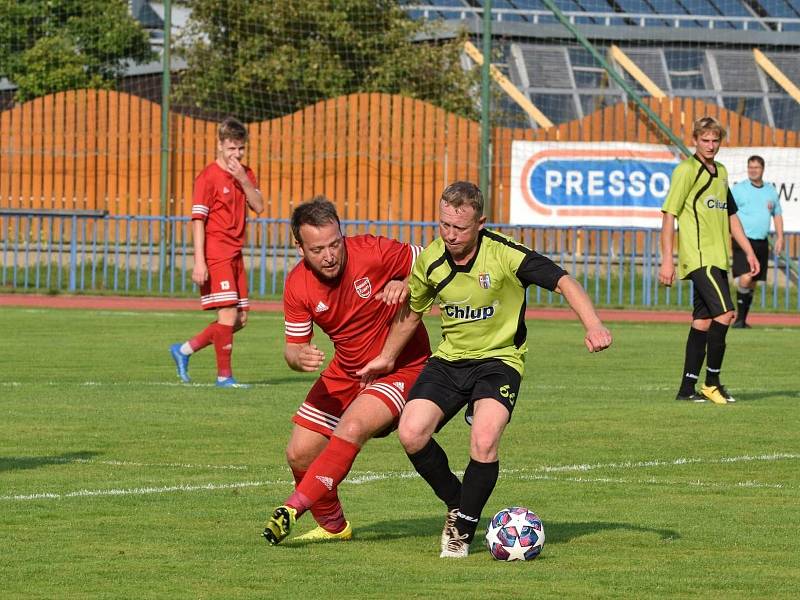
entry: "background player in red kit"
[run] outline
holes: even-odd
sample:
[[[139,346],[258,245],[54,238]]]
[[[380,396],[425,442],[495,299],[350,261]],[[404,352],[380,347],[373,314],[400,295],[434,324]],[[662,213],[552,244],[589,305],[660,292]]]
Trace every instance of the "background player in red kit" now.
[[[219,126],[216,160],[205,167],[195,180],[193,196],[192,219],[194,250],[194,266],[191,279],[200,286],[202,309],[217,311],[217,319],[202,331],[186,342],[173,344],[170,348],[181,381],[189,382],[188,365],[190,355],[213,343],[217,362],[217,387],[248,387],[233,379],[231,360],[234,333],[245,326],[249,305],[247,283],[242,252],[244,246],[247,207],[259,214],[263,209],[263,200],[253,171],[240,162],[244,155],[248,136],[245,126],[234,118],[227,118]]]
[[[293,524],[305,511],[310,510],[320,526],[299,538],[306,540],[346,540],[352,537],[351,525],[345,519],[336,486],[345,478],[362,446],[371,438],[388,434],[395,426],[410,389],[430,354],[427,333],[421,323],[401,354],[394,371],[361,388],[361,378],[354,374],[380,352],[395,314],[407,296],[406,279],[421,248],[382,237],[367,235],[343,237],[334,204],[319,195],[294,209],[291,223],[298,250],[303,259],[288,275],[284,294],[286,363],[294,370],[312,372],[322,366],[325,356],[311,341],[314,323],[329,336],[334,346],[334,358],[323,371],[293,418],[295,423],[287,449],[287,458],[296,482],[295,492],[271,514],[263,534],[271,544],[276,545],[288,535]]]

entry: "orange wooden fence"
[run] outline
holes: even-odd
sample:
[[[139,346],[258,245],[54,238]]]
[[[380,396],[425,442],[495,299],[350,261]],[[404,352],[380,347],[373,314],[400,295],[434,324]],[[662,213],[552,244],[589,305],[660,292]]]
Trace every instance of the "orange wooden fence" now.
[[[325,101],[283,118],[249,124],[251,136],[246,161],[256,172],[266,201],[265,217],[288,218],[294,205],[322,192],[336,202],[344,219],[434,221],[437,200],[446,183],[459,179],[479,180],[480,124],[448,113],[429,104],[399,96],[376,94],[358,94]],[[160,106],[130,94],[98,90],[80,90],[52,94],[0,112],[0,208],[107,210],[116,215],[160,215]],[[492,132],[492,220],[503,223],[508,217],[512,140],[635,142],[659,143],[665,140],[633,105],[620,103],[584,118],[545,130],[495,128]],[[169,215],[189,215],[193,177],[214,157],[216,123],[175,114],[171,115]],[[687,130],[698,115],[716,115],[729,130],[728,146],[798,146],[798,132],[772,129],[717,106],[692,99],[661,100],[649,100],[650,107],[690,146]]]

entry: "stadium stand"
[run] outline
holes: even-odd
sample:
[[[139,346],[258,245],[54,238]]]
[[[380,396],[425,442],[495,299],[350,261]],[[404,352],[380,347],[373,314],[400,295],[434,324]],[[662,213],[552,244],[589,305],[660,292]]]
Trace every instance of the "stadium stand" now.
[[[800,35],[800,0],[554,0],[570,22],[606,56],[615,45],[667,96],[700,98],[770,126],[790,130],[800,130],[800,103],[758,65],[753,49],[759,49],[795,85],[800,84]],[[497,0],[492,3],[494,47],[502,58],[496,66],[554,123],[563,123],[625,100],[624,92],[605,72],[587,50],[577,43],[540,0]],[[425,4],[407,3],[410,15],[440,23],[443,36],[463,27],[476,36],[481,32],[482,0],[438,0]],[[527,115],[507,104],[509,125],[538,126]],[[650,94],[641,83],[617,65],[619,71],[642,96]]]

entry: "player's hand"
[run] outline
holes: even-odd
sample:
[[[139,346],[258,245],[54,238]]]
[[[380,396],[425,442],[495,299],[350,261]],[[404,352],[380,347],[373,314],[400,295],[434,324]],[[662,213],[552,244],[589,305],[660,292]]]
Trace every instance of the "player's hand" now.
[[[749,254],[751,255],[747,255],[747,260],[750,267],[750,276],[755,277],[760,271],[760,264],[758,260],[754,254]]]
[[[780,255],[783,249],[783,246],[784,240],[782,236],[776,236],[773,248],[775,256],[776,255]]]
[[[300,349],[298,356],[298,365],[302,371],[309,372],[317,371],[323,363],[325,359],[325,355],[315,344],[307,344]]]
[[[235,177],[241,184],[247,179],[247,175],[245,169],[236,157],[232,157],[226,162],[229,173]]]
[[[195,262],[192,273],[192,281],[199,286],[204,284],[208,279],[208,270],[206,264],[203,262]]]
[[[604,326],[601,324],[592,327],[587,330],[584,340],[586,346],[589,352],[599,352],[609,347],[612,343],[612,336],[610,331]]]
[[[669,262],[665,261],[666,262],[662,262],[659,272],[659,282],[663,285],[669,287],[674,283],[675,273],[674,265],[670,260]]]
[[[394,361],[384,357],[379,355],[369,362],[361,369],[356,372],[357,376],[361,377],[361,381],[360,385],[362,388],[370,384],[379,376],[391,372],[394,368]]]
[[[388,305],[392,305],[405,302],[408,297],[409,293],[408,287],[404,281],[398,280],[390,280],[380,292],[375,295],[376,300],[382,301]]]

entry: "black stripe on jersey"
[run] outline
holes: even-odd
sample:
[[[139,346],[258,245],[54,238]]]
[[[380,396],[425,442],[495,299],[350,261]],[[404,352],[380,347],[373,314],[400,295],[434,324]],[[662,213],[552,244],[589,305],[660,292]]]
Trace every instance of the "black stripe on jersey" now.
[[[727,193],[727,197],[728,215],[729,217],[738,213],[738,206],[735,201],[735,199],[729,186]]]
[[[525,294],[523,297],[518,318],[518,325],[514,337],[514,344],[516,348],[520,348],[525,343],[527,336],[527,328],[525,322],[525,316],[527,303]]]
[[[485,229],[480,231],[488,238],[505,245],[515,249],[525,254],[532,252],[529,248],[510,239],[505,238],[490,230]]]
[[[521,284],[525,287],[535,285],[553,291],[557,285],[559,279],[567,272],[557,265],[550,259],[527,247],[514,241],[498,235],[490,230],[484,230],[486,237],[519,251],[525,255],[518,268],[516,274]]]
[[[696,204],[699,198],[704,191],[710,187],[713,179],[716,175],[711,173],[698,157],[695,154],[694,157],[700,164],[698,171],[691,187],[693,187],[698,181],[704,171],[708,173],[709,177],[708,181],[699,189],[692,201],[692,208],[697,226],[696,229],[696,241],[700,265],[703,265],[703,262],[700,239],[700,222]]]
[[[431,273],[447,260],[447,254],[446,250],[439,258],[432,262],[427,270],[426,274],[426,278],[430,278]]]
[[[452,261],[449,257],[446,249],[441,256],[430,264],[426,272],[426,278],[430,278],[432,272],[446,262],[448,262],[451,266],[450,273],[435,287],[435,294],[437,294],[454,278],[456,273],[452,268]]]

